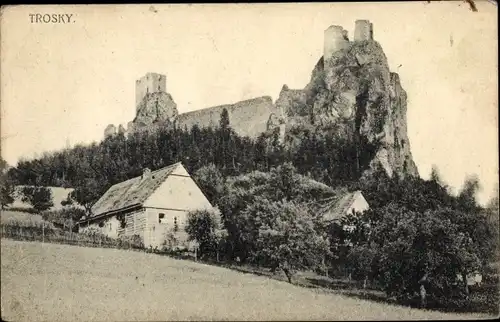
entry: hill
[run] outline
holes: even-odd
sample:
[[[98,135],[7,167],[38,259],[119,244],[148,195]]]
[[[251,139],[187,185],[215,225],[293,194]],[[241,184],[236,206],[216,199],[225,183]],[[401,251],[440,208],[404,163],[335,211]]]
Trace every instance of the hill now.
[[[295,286],[263,277],[248,275],[223,268],[149,254],[109,249],[98,249],[61,245],[11,241],[2,239],[1,267],[2,280],[1,289],[2,319],[7,320],[49,320],[53,321],[84,320],[128,321],[133,320],[316,320],[457,319],[480,317],[479,315],[462,315],[412,309],[350,298]]]

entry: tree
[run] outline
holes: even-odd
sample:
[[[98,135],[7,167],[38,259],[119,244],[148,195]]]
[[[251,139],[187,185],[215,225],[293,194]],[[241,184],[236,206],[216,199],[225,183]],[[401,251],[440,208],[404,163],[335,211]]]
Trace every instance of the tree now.
[[[499,198],[498,190],[498,186],[497,186],[494,194],[488,203],[484,211],[486,218],[488,223],[491,228],[492,235],[491,240],[491,246],[493,253],[493,261],[496,261],[500,259],[500,255],[499,251],[500,249],[499,245],[500,223]]]
[[[43,211],[48,209],[53,206],[52,197],[52,193],[50,189],[45,187],[31,186],[25,186],[21,189],[22,197],[22,201],[28,203],[37,211]]]
[[[287,201],[281,202],[272,202],[263,198],[258,198],[244,211],[244,216],[248,218],[256,218],[256,222],[259,226],[255,238],[256,247],[252,251],[251,256],[253,262],[265,267],[280,268],[285,274],[289,282],[292,283],[292,276],[297,270],[309,268],[316,268],[320,266],[324,257],[328,252],[329,247],[327,238],[315,232],[314,218],[303,208]]]
[[[13,203],[14,201],[13,195],[15,190],[8,175],[8,165],[6,161],[0,158],[0,201],[1,209],[3,209],[7,206]]]
[[[229,164],[230,164],[229,155],[230,152],[228,148],[231,139],[232,133],[230,126],[229,116],[228,112],[226,108],[224,108],[221,113],[218,132],[219,134],[219,142],[217,150],[219,151],[219,157],[220,155],[219,163],[225,171]]]
[[[221,196],[224,186],[224,179],[221,173],[217,167],[211,162],[209,165],[201,167],[194,173],[193,177],[205,195],[212,205],[217,205],[218,201]]]
[[[200,256],[207,255],[211,253],[217,252],[220,238],[219,230],[221,229],[219,216],[215,212],[207,210],[196,210],[188,213],[187,222],[185,230],[188,235],[189,240],[195,241],[198,243],[200,251]]]
[[[458,205],[460,208],[469,211],[477,211],[479,208],[476,197],[477,197],[477,194],[481,187],[478,177],[474,175],[466,177],[466,178],[457,199]]]
[[[223,195],[219,202],[223,221],[229,235],[228,240],[231,245],[233,258],[239,257],[244,262],[256,247],[255,240],[260,224],[258,217],[248,216],[247,208],[255,203],[258,198],[272,202],[292,201],[296,204],[306,206],[314,203],[320,200],[334,196],[335,191],[330,187],[299,174],[291,164],[287,164],[274,168],[269,172],[254,171],[245,175],[229,178],[226,182]],[[314,212],[316,229],[321,230],[321,215]]]
[[[478,217],[476,214],[449,208],[443,208],[421,212],[413,211],[397,203],[392,203],[375,211],[377,215],[371,213],[369,237],[366,241],[354,246],[349,253],[350,265],[363,274],[369,275],[372,280],[376,281],[389,296],[396,296],[402,303],[420,295],[421,304],[425,306],[429,297],[435,301],[444,304],[454,300],[468,300],[467,275],[481,268],[481,259],[484,255],[483,244],[476,227],[486,227],[483,217]],[[457,280],[457,276],[462,276],[462,284]]]
[[[15,190],[14,187],[9,181],[2,179],[2,181],[0,184],[0,197],[1,209],[5,209],[5,207],[13,203],[14,199],[13,195]]]
[[[222,131],[222,133],[225,133],[229,130],[230,124],[229,118],[229,114],[226,108],[223,108],[220,119],[219,124],[220,128]]]
[[[95,180],[91,178],[84,180],[82,184],[74,189],[71,193],[69,197],[77,202],[85,208],[88,213],[90,213],[92,207],[102,194],[103,187]]]

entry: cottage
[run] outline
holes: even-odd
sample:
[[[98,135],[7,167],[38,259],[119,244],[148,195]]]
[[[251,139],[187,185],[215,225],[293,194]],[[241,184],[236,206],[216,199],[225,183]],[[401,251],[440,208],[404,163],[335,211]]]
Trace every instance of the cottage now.
[[[212,206],[203,193],[180,162],[154,171],[145,168],[142,175],[114,185],[98,200],[92,208],[91,215],[78,223],[80,230],[92,229],[98,229],[104,234],[110,237],[130,236],[137,235],[142,239],[146,247],[160,247],[169,241],[173,237],[182,244],[188,239],[184,229],[189,211],[199,209],[212,209]]]

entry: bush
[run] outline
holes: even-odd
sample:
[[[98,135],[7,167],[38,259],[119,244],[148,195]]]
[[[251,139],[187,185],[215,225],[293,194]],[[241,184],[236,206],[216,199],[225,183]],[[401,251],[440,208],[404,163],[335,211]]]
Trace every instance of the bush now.
[[[198,210],[188,213],[187,223],[185,229],[186,232],[190,241],[196,241],[199,245],[200,257],[205,256],[211,256],[216,255],[218,258],[219,247],[225,235],[226,235],[221,228],[221,225],[219,215],[213,211],[205,210]]]
[[[143,249],[145,248],[144,243],[142,239],[139,235],[134,235],[130,236],[120,236],[118,239],[118,247],[121,248]]]
[[[80,208],[74,207],[68,207],[63,209],[55,210],[47,210],[42,212],[41,215],[44,220],[57,224],[61,226],[66,227],[71,229],[74,225],[79,220],[86,214],[84,210]]]

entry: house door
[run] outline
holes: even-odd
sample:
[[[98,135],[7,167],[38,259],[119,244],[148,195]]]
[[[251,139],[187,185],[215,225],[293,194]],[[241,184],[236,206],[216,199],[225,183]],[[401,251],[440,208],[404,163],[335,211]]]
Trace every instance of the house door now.
[[[152,225],[149,229],[149,241],[151,246],[154,247],[156,246],[156,229],[155,225]]]

